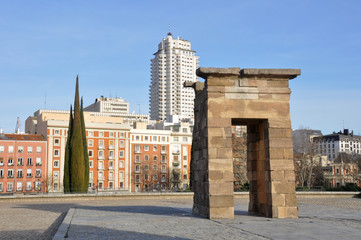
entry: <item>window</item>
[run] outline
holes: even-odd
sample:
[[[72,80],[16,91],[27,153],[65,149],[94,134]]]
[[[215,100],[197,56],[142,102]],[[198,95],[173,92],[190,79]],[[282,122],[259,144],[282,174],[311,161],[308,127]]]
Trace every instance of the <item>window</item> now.
[[[149,151],[149,146],[147,145],[144,146],[144,151]]]
[[[18,146],[18,153],[23,153],[24,151],[24,147],[22,146]]]
[[[4,146],[0,145],[0,153],[3,153],[4,151]]]
[[[187,137],[183,137],[183,142],[187,142],[188,140],[188,138]]]
[[[60,150],[56,149],[54,151],[54,156],[57,157],[59,156],[59,151]]]
[[[27,160],[27,164],[28,166],[32,166],[32,159],[30,156]]]
[[[41,170],[40,169],[36,169],[36,177],[41,177]]]
[[[162,155],[162,160],[161,161],[162,163],[166,163],[167,160],[165,155]]]
[[[136,163],[140,163],[140,155],[135,155],[135,161]]]
[[[149,179],[149,175],[147,174],[146,175],[145,173],[144,178],[147,182]]]
[[[60,135],[60,130],[55,130],[54,133],[56,135]]]
[[[144,164],[144,169],[145,171],[149,170],[149,165],[147,163],[145,166]]]
[[[0,169],[0,178],[3,178],[4,176],[4,170],[2,169]]]
[[[135,171],[136,173],[140,173],[140,165],[135,165]]]
[[[23,158],[19,157],[17,163],[18,166],[23,166]]]
[[[114,132],[110,132],[109,135],[110,137],[114,137]]]
[[[109,188],[112,189],[113,189],[113,182],[109,182]]]
[[[124,157],[124,151],[122,150],[120,151],[119,152],[119,157]]]
[[[13,190],[13,183],[12,182],[8,182],[7,185],[7,192],[12,192]]]
[[[42,164],[41,158],[39,157],[37,157],[36,160],[36,166],[41,166]]]
[[[124,137],[124,133],[122,131],[120,134],[120,137]]]
[[[3,184],[4,183],[0,182],[0,192],[3,192]]]
[[[119,166],[120,168],[124,168],[124,161],[119,161]]]
[[[111,140],[109,142],[109,148],[114,148],[114,142],[115,141]]]
[[[39,153],[41,153],[42,149],[41,146],[37,146],[36,148],[36,152]]]
[[[174,142],[178,142],[179,141],[178,137],[173,137]]]
[[[166,176],[165,175],[161,175],[161,182],[165,182],[166,180]]]
[[[33,149],[33,147],[32,146],[28,146],[27,148],[27,152],[30,153],[32,153]]]
[[[123,182],[119,182],[119,189],[122,190],[124,189],[124,185]]]
[[[184,174],[183,177],[184,180],[187,180],[187,174]]]
[[[157,175],[155,173],[153,176],[153,180],[157,180]]]
[[[157,146],[153,146],[153,151],[157,151]]]
[[[32,169],[27,169],[27,177],[32,177]]]
[[[153,141],[157,141],[157,137],[155,136],[153,136]]]
[[[137,142],[138,141],[140,140],[140,136],[136,136],[135,138]]]
[[[114,169],[114,162],[113,161],[109,161],[109,169]]]
[[[164,165],[162,165],[161,171],[164,172],[166,172],[166,166]]]
[[[156,171],[157,169],[157,165],[153,165],[153,170]]]
[[[3,157],[0,157],[0,166],[4,166],[4,161]]]
[[[140,153],[140,146],[139,145],[135,145],[135,151],[136,153]]]
[[[26,182],[26,189],[27,191],[31,191],[32,189],[32,183],[30,182]]]
[[[149,137],[148,136],[144,136],[144,141],[149,141]]]
[[[149,159],[149,155],[145,155],[144,158],[145,161],[148,161]]]
[[[124,172],[122,171],[119,172],[119,177],[120,179],[124,179]]]
[[[99,140],[99,147],[103,148],[104,146],[104,140]]]
[[[166,140],[165,136],[164,138],[163,136],[161,139],[162,142],[165,142]]]
[[[8,151],[9,153],[13,153],[14,151],[14,146],[8,146]]]
[[[54,144],[55,146],[59,146],[60,144],[60,139],[59,138],[55,138],[54,140]]]
[[[100,150],[98,153],[98,158],[102,158],[100,159],[104,158],[104,151]]]
[[[13,161],[13,157],[9,157],[8,160],[8,165],[11,166],[14,164]]]
[[[88,156],[91,157],[93,157],[93,150],[89,150],[88,152]]]
[[[23,176],[23,171],[21,168],[19,171],[18,169],[17,176],[18,178],[22,178]]]
[[[89,139],[88,142],[88,147],[93,147],[94,146],[94,142],[93,139]]]
[[[109,152],[109,159],[114,159],[114,152],[115,151],[111,150]]]
[[[188,159],[188,157],[187,156],[183,156],[183,161],[187,161]]]
[[[99,132],[99,137],[104,137],[104,132]]]
[[[140,182],[140,175],[135,175],[135,182],[138,183]]]
[[[161,150],[162,152],[166,152],[166,146],[161,146]]]
[[[40,181],[36,181],[38,182],[35,182],[35,189],[36,191],[40,191],[41,189],[41,185]]]
[[[53,190],[56,191],[58,190],[58,183],[54,183],[53,186]]]
[[[58,171],[54,171],[53,174],[54,179],[58,179],[59,177],[59,172]]]
[[[155,156],[157,155],[153,156],[153,161],[157,161],[157,156]]]
[[[93,168],[93,161],[89,161],[89,168]]]
[[[98,169],[104,169],[104,166],[102,161],[99,161],[98,164]]]
[[[120,140],[119,145],[119,147],[124,147],[125,146],[124,141],[125,140]]]
[[[59,161],[57,159],[56,162],[55,160],[53,164],[54,168],[58,168],[59,166]]]
[[[184,128],[182,129],[183,133],[187,133],[188,131],[188,129],[186,128]]]
[[[94,136],[94,132],[92,131],[88,131],[88,135],[89,137],[93,137]]]

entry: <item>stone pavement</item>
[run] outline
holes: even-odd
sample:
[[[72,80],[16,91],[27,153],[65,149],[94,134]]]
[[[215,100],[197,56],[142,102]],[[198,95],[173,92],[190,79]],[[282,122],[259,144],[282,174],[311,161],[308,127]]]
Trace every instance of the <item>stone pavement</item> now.
[[[191,214],[192,201],[168,200],[129,200],[125,202],[119,201],[117,205],[104,205],[78,204],[73,206],[68,212],[64,220],[53,239],[56,240],[65,239],[328,239],[361,239],[361,199],[353,198],[325,198],[321,199],[298,199],[299,219],[273,219],[247,215],[248,199],[235,199],[235,220],[209,220]]]

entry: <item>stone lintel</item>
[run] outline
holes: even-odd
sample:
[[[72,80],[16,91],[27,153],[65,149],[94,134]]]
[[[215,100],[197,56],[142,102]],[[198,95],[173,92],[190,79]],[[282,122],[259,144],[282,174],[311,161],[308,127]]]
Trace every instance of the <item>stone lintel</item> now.
[[[204,86],[204,82],[196,81],[198,82],[186,81],[183,83],[184,88],[185,87],[192,87],[195,91],[199,91],[203,90]]]
[[[242,69],[240,73],[241,73],[241,77],[261,77],[278,78],[291,79],[295,78],[302,73],[300,69]]]
[[[206,79],[210,76],[218,76],[218,77],[234,75],[239,75],[240,73],[240,68],[212,68],[214,67],[208,68],[201,67],[196,70],[196,72],[197,76],[202,77],[200,78]]]

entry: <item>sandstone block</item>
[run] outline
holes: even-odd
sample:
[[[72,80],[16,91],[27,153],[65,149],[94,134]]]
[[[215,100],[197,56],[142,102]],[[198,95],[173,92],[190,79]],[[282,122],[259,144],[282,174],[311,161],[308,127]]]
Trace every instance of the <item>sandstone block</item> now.
[[[271,183],[272,187],[272,190],[271,188],[272,193],[279,194],[288,194],[295,193],[295,186],[294,182],[273,182]]]
[[[217,158],[225,159],[226,158],[232,159],[233,155],[232,148],[228,147],[224,147],[226,148],[217,148]]]
[[[234,200],[233,193],[230,195],[214,195],[210,194],[209,197],[209,203],[211,208],[216,207],[233,207],[234,205]]]
[[[209,171],[214,170],[231,171],[233,171],[233,163],[232,159],[209,159],[208,164],[208,169]]]
[[[233,219],[234,217],[234,207],[211,207],[209,211],[209,219]]]
[[[214,195],[233,195],[234,190],[233,187],[233,183],[231,182],[211,182],[206,184],[209,184],[207,185],[209,190],[208,191],[209,194]]]

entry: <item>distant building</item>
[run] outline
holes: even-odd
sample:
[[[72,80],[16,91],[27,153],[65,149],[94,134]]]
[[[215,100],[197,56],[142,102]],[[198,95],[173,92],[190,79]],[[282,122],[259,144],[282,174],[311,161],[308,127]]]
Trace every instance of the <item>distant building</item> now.
[[[98,116],[121,117],[124,119],[124,123],[130,124],[132,126],[134,122],[149,122],[149,115],[145,114],[141,114],[129,113],[129,103],[122,98],[109,98],[101,96],[101,97],[96,99],[94,103],[84,108],[84,111],[91,112],[91,115]]]
[[[335,188],[339,188],[346,185],[348,183],[355,183],[361,187],[361,175],[359,171],[357,162],[350,157],[350,155],[342,151],[326,169],[325,167],[325,178],[327,181],[328,187]]]
[[[47,172],[46,163],[47,143],[45,138],[41,135],[23,134],[0,134],[0,193],[23,193],[46,192],[46,176]]]
[[[313,143],[314,153],[327,156],[328,160],[332,162],[338,157],[339,153],[343,152],[352,155],[350,156],[355,156],[361,154],[361,136],[354,135],[352,130],[350,133],[348,129],[344,129],[343,133],[341,131],[337,133],[335,132],[332,134],[315,137]]]
[[[147,122],[135,122],[132,130],[128,123],[124,125],[122,117],[98,116],[94,115],[90,112],[84,112],[89,158],[89,189],[101,191],[164,191],[187,188],[189,183],[189,169],[192,138],[192,126],[188,123],[179,123],[156,129],[147,129]],[[69,111],[43,110],[36,112],[36,116],[30,116],[26,121],[26,132],[40,134],[47,139],[47,171],[46,190],[50,192],[63,192],[63,186],[65,147],[69,122]]]
[[[197,82],[196,70],[198,66],[198,56],[195,55],[195,51],[191,50],[191,43],[188,41],[181,38],[173,38],[172,34],[169,32],[166,38],[165,38],[159,43],[157,52],[154,53],[154,57],[151,61],[151,80],[149,96],[150,98],[150,116],[152,120],[165,120],[170,115],[178,115],[182,119],[194,118],[193,108],[194,106],[194,97],[195,97],[193,89],[183,87],[183,82],[188,81]]]

